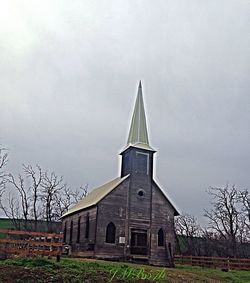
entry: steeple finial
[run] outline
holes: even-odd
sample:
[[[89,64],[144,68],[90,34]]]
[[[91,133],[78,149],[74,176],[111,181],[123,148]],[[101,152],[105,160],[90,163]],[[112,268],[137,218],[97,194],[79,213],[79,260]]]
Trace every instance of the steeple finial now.
[[[147,130],[146,119],[143,100],[142,91],[142,87],[141,80],[139,83],[137,96],[133,114],[130,129],[128,138],[127,143],[127,147],[132,146],[154,151],[149,145],[148,135]]]

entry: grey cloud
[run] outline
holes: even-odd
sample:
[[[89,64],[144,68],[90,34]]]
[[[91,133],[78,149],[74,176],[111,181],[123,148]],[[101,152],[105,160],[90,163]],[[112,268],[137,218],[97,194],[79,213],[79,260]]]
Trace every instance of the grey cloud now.
[[[157,150],[155,176],[180,209],[201,217],[203,207],[208,205],[205,190],[209,185],[224,185],[227,181],[249,189],[250,179],[248,169],[250,164],[249,151],[250,133],[249,129],[250,111],[249,81],[250,61],[250,6],[248,1],[193,1],[73,1],[43,1],[42,5],[25,2],[12,5],[7,3],[1,8],[9,17],[1,17],[0,26],[0,82],[0,142],[11,149],[9,169],[18,172],[23,162],[41,165],[62,175],[72,187],[88,182],[92,188],[114,177],[119,173],[119,151],[125,146],[138,82],[142,78],[145,104],[151,143]]]

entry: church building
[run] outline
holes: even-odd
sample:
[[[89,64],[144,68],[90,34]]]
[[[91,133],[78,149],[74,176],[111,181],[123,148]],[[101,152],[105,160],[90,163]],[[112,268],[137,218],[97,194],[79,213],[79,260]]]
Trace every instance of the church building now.
[[[121,153],[121,169],[120,176],[113,180],[93,190],[63,215],[63,222],[64,242],[70,246],[73,255],[82,256],[90,256],[98,258],[120,260],[143,261],[154,265],[173,266],[173,250],[175,238],[174,229],[174,217],[179,215],[177,211],[164,192],[153,179],[154,154],[156,151],[151,147],[149,143],[143,99],[141,82],[140,82],[126,147]]]

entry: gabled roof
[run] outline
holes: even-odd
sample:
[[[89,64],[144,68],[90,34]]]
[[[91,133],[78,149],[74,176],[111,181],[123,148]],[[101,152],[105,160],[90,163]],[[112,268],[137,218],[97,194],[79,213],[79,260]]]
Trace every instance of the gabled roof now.
[[[95,205],[102,199],[107,195],[127,178],[129,175],[125,176],[123,178],[119,177],[101,186],[96,188],[93,190],[85,197],[76,204],[65,213],[62,217],[64,217],[68,215],[84,209]]]
[[[174,211],[174,216],[176,216],[180,215],[180,214],[173,204],[172,202],[166,194],[160,187],[156,182],[155,180],[152,180],[155,185],[159,190],[168,202],[172,207]]]
[[[155,151],[149,144],[148,134],[147,130],[146,119],[143,100],[142,91],[142,89],[141,80],[138,87],[138,91],[136,100],[134,110],[130,127],[129,136],[128,135],[127,145],[123,151],[124,151],[129,147],[131,146],[151,151]]]

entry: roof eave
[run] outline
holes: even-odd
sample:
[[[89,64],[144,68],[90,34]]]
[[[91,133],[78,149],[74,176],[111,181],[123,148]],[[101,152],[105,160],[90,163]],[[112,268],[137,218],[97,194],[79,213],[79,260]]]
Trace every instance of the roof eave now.
[[[96,206],[97,206],[98,203],[93,204],[91,205],[78,210],[70,212],[68,212],[61,216],[61,219],[63,219],[68,216],[72,216],[74,214],[81,212],[85,210],[87,210]]]
[[[156,182],[154,179],[153,182],[159,189],[163,195],[172,207],[174,210],[174,216],[179,216],[180,214],[173,204],[171,200],[169,198],[160,187]]]
[[[94,201],[91,202],[87,205],[82,207],[74,208],[76,206],[74,206],[70,209],[64,214],[63,214],[62,218],[63,218],[70,215],[77,213],[86,209],[88,209],[95,206],[107,195],[111,192],[123,182],[131,175],[129,174],[121,178],[120,179],[114,186],[115,187],[111,187],[109,191],[105,193],[99,198],[98,198]],[[93,190],[93,191],[100,188],[100,187],[97,188]],[[109,183],[102,185],[104,186],[108,184]],[[114,180],[110,181],[113,182]],[[87,195],[86,198],[88,197]],[[90,193],[91,195],[91,192]]]
[[[149,146],[150,145],[145,144],[145,146],[139,146],[143,144],[141,143],[136,143],[134,144],[129,144],[118,154],[121,155],[125,152],[125,151],[131,147],[135,148],[140,149],[146,150],[154,153],[157,152],[156,150]]]

